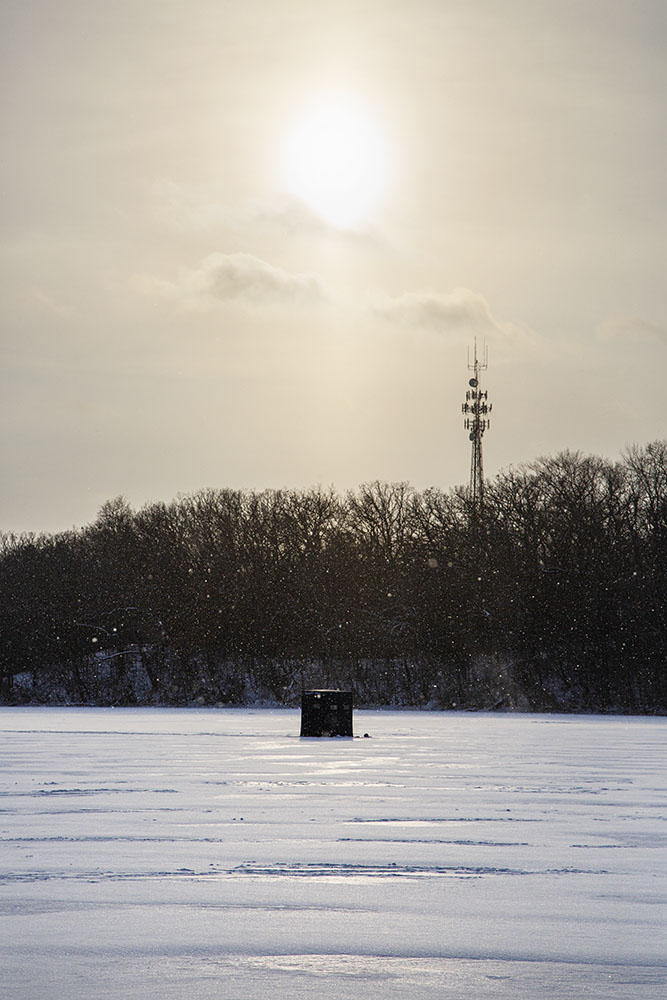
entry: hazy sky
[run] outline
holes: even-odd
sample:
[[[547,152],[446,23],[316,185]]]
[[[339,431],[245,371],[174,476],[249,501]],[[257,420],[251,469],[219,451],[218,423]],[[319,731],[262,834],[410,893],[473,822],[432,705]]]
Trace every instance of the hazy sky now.
[[[617,457],[626,445],[667,437],[666,201],[665,197],[667,4],[662,0],[31,0],[2,0],[2,342],[0,531],[53,531],[91,522],[103,501],[122,493],[136,506],[206,487],[351,487],[375,479],[448,487],[468,481],[470,445],[462,425],[468,345],[488,343],[486,382],[495,418],[484,442],[486,474],[567,448]]]

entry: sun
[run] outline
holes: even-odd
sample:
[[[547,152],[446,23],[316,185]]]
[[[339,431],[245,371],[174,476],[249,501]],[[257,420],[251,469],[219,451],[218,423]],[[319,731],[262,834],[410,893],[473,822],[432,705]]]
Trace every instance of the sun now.
[[[284,183],[289,192],[330,224],[340,228],[355,228],[368,218],[386,191],[389,182],[390,162],[388,143],[377,119],[350,98],[333,97],[321,100],[306,110],[288,134],[284,143],[282,162]]]

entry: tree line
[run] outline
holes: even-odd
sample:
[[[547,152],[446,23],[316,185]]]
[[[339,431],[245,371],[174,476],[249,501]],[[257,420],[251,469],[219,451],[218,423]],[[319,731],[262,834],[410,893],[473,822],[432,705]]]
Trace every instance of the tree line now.
[[[485,483],[484,505],[473,505],[465,489],[416,491],[406,483],[370,483],[342,495],[332,489],[249,491],[214,489],[133,510],[122,497],[105,503],[92,525],[55,535],[0,535],[0,698],[4,703],[199,704],[296,703],[303,687],[343,687],[354,691],[357,704],[476,708],[513,707],[529,710],[663,712],[667,705],[667,440],[629,449],[618,462],[568,451],[505,471]]]

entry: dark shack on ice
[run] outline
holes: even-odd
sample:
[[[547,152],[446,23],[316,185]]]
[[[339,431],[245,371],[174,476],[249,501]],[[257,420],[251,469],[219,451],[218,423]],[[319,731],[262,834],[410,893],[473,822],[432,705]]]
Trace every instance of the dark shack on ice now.
[[[352,693],[339,690],[327,690],[304,691],[302,695],[301,737],[329,737],[340,736],[353,737],[352,713],[353,707]]]

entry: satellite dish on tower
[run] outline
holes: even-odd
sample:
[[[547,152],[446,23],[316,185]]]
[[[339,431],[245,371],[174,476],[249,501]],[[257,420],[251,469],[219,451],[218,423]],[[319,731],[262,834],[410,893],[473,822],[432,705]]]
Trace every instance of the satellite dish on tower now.
[[[474,388],[478,386],[478,382],[477,378],[471,378],[469,381],[469,385]]]

